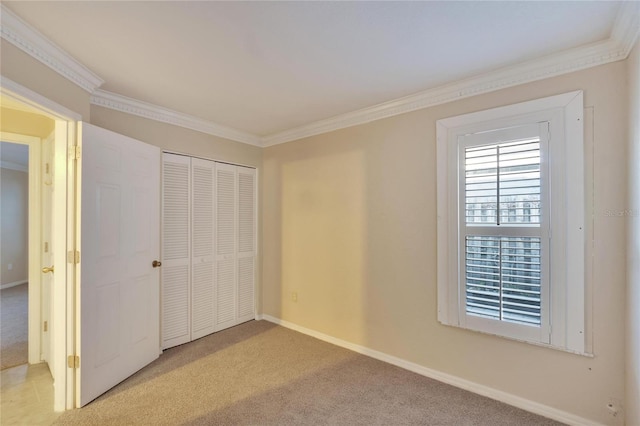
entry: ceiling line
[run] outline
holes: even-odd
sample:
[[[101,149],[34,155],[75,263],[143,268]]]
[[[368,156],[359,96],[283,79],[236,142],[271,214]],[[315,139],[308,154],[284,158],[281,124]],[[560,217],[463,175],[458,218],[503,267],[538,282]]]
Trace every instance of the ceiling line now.
[[[564,74],[612,62],[626,59],[640,32],[640,2],[622,2],[609,39],[568,50],[433,88],[405,97],[311,123],[263,137],[222,125],[186,114],[114,93],[98,89],[104,81],[75,59],[1,4],[0,36],[92,94],[91,104],[186,128],[219,137],[256,146],[268,147],[417,110],[542,79]]]
[[[262,141],[259,136],[222,125],[190,115],[114,93],[99,89],[97,89],[90,97],[91,104],[157,121],[166,123],[193,130],[219,137],[256,146],[262,146]]]

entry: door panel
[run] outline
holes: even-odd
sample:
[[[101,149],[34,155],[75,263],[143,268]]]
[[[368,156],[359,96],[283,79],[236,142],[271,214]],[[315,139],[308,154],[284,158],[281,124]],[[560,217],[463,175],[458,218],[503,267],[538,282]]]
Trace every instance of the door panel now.
[[[190,268],[191,246],[191,228],[190,224],[191,188],[190,157],[165,153],[163,157],[162,224],[162,327],[162,348],[166,349],[190,341],[191,331],[191,309]]]
[[[238,192],[238,231],[237,264],[238,287],[237,292],[237,322],[241,323],[255,318],[255,306],[254,299],[256,244],[256,170],[237,166]]]
[[[214,187],[215,165],[213,161],[191,158],[193,194],[192,201],[192,233],[193,237],[192,248],[192,330],[191,341],[214,332],[216,314],[214,268],[215,264],[214,259]]]
[[[236,324],[236,278],[235,261],[236,239],[236,167],[231,165],[216,163],[216,170],[216,276],[216,283],[217,287],[216,296],[217,317],[216,322],[216,331],[224,329]]]
[[[82,255],[81,282],[81,333],[80,394],[81,406],[86,404],[158,357],[160,344],[159,337],[159,269],[152,267],[152,261],[159,258],[160,151],[157,147],[81,122],[80,131],[82,143],[81,200],[81,251]]]

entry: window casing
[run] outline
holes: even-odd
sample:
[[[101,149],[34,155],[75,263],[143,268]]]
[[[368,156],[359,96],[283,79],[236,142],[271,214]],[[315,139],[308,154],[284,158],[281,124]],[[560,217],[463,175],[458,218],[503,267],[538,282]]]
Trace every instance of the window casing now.
[[[585,354],[584,263],[584,171],[583,167],[582,91],[565,94],[438,121],[438,316],[441,323]]]

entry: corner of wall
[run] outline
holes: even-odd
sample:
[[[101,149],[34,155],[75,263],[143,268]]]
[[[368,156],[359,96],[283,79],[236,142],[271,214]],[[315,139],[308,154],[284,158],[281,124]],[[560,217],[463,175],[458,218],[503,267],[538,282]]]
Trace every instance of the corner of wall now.
[[[635,45],[627,60],[628,66],[628,89],[629,96],[628,131],[628,205],[626,210],[628,222],[627,245],[627,287],[626,326],[625,411],[626,424],[633,425],[640,424],[640,41],[636,41]]]

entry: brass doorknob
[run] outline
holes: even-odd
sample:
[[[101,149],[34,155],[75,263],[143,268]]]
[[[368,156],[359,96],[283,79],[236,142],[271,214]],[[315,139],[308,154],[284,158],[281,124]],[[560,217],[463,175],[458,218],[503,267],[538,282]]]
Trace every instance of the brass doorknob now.
[[[50,267],[43,267],[42,269],[42,273],[49,273],[49,272],[53,273],[54,271],[54,267],[53,265]]]
[[[156,260],[155,259],[152,263],[152,266],[155,268],[159,267],[163,264],[160,261]]]

